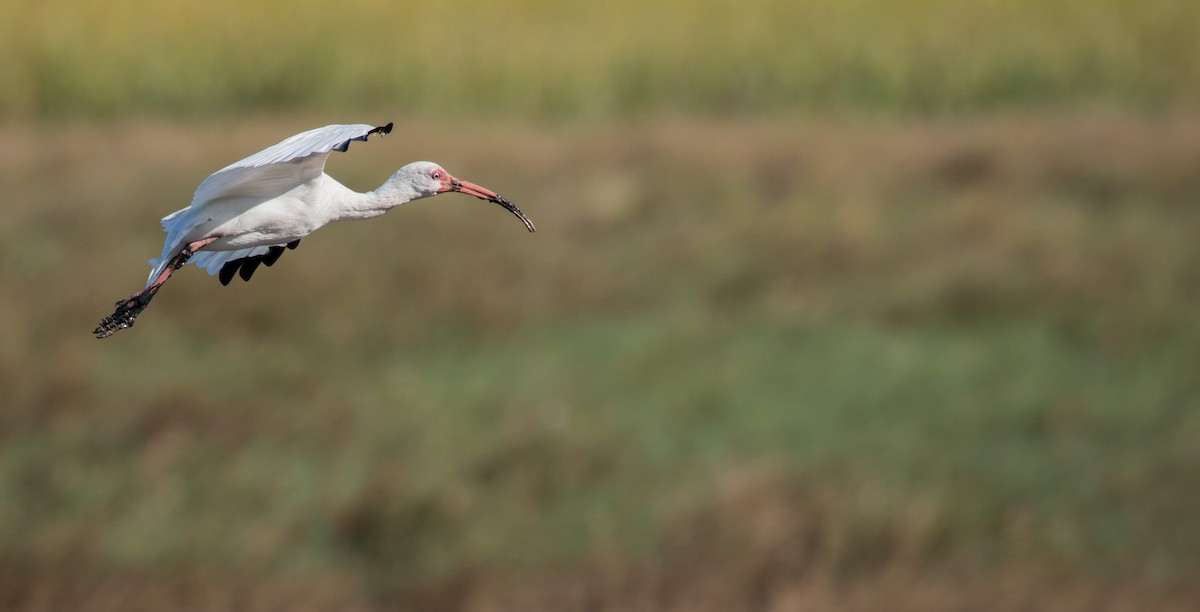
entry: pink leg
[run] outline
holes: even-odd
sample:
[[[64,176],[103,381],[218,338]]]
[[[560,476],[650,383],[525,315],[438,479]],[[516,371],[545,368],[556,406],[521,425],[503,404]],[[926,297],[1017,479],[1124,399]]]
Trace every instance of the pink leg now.
[[[120,330],[133,326],[136,318],[146,307],[158,290],[170,277],[173,272],[185,265],[192,255],[220,237],[212,236],[188,244],[176,255],[172,258],[168,264],[155,280],[144,289],[123,300],[117,302],[115,312],[101,321],[100,325],[93,331],[97,338],[106,338]]]

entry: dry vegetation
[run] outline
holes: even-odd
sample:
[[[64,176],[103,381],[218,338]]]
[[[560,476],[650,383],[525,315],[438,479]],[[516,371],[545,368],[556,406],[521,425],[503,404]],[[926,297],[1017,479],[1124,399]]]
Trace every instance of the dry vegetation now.
[[[382,2],[378,0],[172,3],[6,0],[0,9],[0,413],[0,610],[1159,610],[1200,608],[1200,376],[1200,3],[1193,0],[759,0]],[[396,120],[396,134],[334,157],[329,171],[353,188],[371,189],[400,164],[423,157],[512,198],[539,224],[532,236],[503,211],[457,195],[416,203],[371,222],[325,228],[252,281],[226,287],[192,267],[173,278],[135,328],[99,343],[88,333],[117,299],[137,290],[161,242],[157,218],[183,205],[205,174],[292,133],[326,123]]]
[[[354,188],[370,188],[402,161],[426,157],[516,200],[540,226],[532,236],[501,211],[450,195],[400,209],[374,222],[328,227],[247,284],[224,287],[192,267],[171,281],[135,328],[100,343],[87,333],[112,301],[138,288],[160,242],[156,218],[178,206],[205,172],[326,117],[305,116],[212,123],[31,124],[0,129],[0,187],[10,204],[0,223],[0,316],[6,323],[0,354],[0,609],[713,609],[1193,609],[1198,599],[1197,468],[1200,259],[1200,121],[1189,114],[1151,120],[1106,113],[1060,113],[959,121],[658,120],[562,126],[400,123],[396,137],[355,146],[329,169]]]
[[[820,110],[826,112],[967,112],[1012,106],[1051,107],[1077,103],[1137,109],[1181,108],[1200,102],[1200,3],[1190,0],[918,0],[907,2],[884,0],[688,0],[580,2],[545,0],[447,0],[430,4],[343,0],[335,8],[316,0],[267,1],[215,0],[199,3],[150,3],[139,0],[81,1],[6,0],[0,7],[0,116],[108,116],[144,112],[198,115],[231,114],[247,109],[308,108],[346,113],[351,109],[397,108],[426,114],[572,118],[622,116],[632,113]]]

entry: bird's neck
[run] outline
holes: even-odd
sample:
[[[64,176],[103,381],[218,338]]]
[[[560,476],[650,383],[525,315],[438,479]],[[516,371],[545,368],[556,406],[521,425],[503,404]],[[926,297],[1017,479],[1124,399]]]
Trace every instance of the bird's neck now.
[[[366,193],[361,193],[347,189],[339,195],[340,202],[336,208],[337,214],[334,220],[362,220],[376,217],[401,204],[417,199],[418,194],[402,185],[397,185],[389,181],[377,189]]]

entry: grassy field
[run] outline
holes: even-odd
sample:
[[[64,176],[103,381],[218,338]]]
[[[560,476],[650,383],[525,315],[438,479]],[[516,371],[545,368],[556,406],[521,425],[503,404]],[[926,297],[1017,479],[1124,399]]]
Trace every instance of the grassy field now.
[[[670,110],[700,113],[792,110],[942,114],[1012,106],[1043,107],[1078,104],[1141,109],[1194,108],[1200,97],[1200,5],[1193,0],[917,0],[903,3],[886,0],[752,0],[692,0],[583,2],[467,0],[426,3],[344,0],[335,8],[318,1],[169,3],[8,0],[0,8],[0,118],[128,115],[137,113],[219,115],[283,107],[345,111],[383,108],[450,116],[463,114],[531,118],[611,117]]]
[[[968,120],[658,118],[565,125],[401,122],[392,138],[357,144],[328,169],[352,188],[371,189],[401,162],[425,157],[517,201],[539,225],[533,236],[500,210],[454,195],[414,204],[370,223],[327,227],[250,282],[226,286],[190,267],[171,281],[135,327],[101,343],[88,333],[115,300],[137,290],[162,242],[156,219],[186,202],[198,178],[236,157],[331,117],[315,114],[209,121],[127,120],[111,123],[23,123],[0,128],[0,189],[9,205],[0,220],[0,389],[0,609],[642,609],[646,610],[937,609],[1193,609],[1200,598],[1194,577],[1200,569],[1200,412],[1200,241],[1200,117],[1184,114],[1151,119],[1098,111],[998,115]]]
[[[1200,376],[1200,4],[1192,0],[829,0],[389,3],[376,0],[170,3],[8,0],[0,10],[0,420],[0,610],[1143,610],[1193,610],[1200,606]],[[185,204],[207,173],[302,129],[351,121],[398,123],[394,134],[335,156],[327,170],[352,188],[372,189],[403,162],[428,158],[517,202],[539,225],[532,236],[500,209],[458,195],[412,204],[370,223],[329,226],[248,282],[225,286],[192,267],[173,278],[135,328],[99,343],[88,333],[116,300],[139,289],[162,240],[157,219]]]

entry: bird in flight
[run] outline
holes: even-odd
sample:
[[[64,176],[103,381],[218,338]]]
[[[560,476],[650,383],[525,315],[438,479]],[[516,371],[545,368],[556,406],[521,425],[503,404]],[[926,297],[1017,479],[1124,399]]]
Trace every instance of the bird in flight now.
[[[272,266],[287,249],[295,249],[301,239],[332,221],[369,219],[381,215],[400,204],[448,192],[460,192],[497,204],[519,218],[530,232],[536,231],[533,222],[514,204],[487,188],[456,178],[434,163],[425,161],[413,162],[399,169],[376,190],[362,194],[347,188],[324,172],[326,160],[333,151],[345,152],[352,141],[365,141],[373,134],[389,134],[394,124],[375,127],[365,124],[325,126],[298,134],[212,174],[199,184],[190,205],[161,219],[167,235],[160,257],[150,260],[152,268],[144,289],[117,303],[114,313],[103,319],[93,332],[99,339],[131,326],[172,273],[191,261],[219,278],[222,284],[229,284],[235,274],[248,281],[260,265]]]

